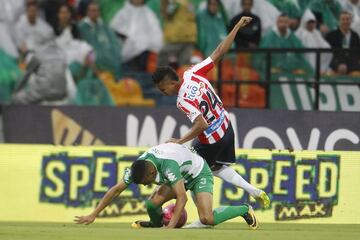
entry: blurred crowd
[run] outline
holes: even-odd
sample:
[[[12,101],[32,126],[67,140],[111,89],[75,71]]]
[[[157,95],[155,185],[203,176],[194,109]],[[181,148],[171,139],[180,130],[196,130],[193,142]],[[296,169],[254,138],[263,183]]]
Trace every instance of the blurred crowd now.
[[[342,75],[359,76],[360,68],[360,52],[348,50],[360,49],[360,0],[97,0],[0,0],[0,98],[0,102],[23,104],[133,105],[144,106],[153,106],[158,103],[166,103],[151,86],[151,73],[160,65],[170,65],[180,73],[189,66],[199,62],[210,54],[239,20],[243,16],[250,16],[254,19],[249,25],[239,31],[233,46],[233,50],[264,48],[321,48],[348,49],[331,53],[322,53],[320,62],[322,74],[336,76]],[[223,79],[261,80],[264,76],[265,63],[263,54],[234,53],[230,58],[223,61],[222,72]],[[315,72],[316,64],[315,53],[303,53],[285,52],[272,55],[271,73],[300,74],[311,76]],[[216,70],[209,75],[210,80],[216,80],[217,74]]]

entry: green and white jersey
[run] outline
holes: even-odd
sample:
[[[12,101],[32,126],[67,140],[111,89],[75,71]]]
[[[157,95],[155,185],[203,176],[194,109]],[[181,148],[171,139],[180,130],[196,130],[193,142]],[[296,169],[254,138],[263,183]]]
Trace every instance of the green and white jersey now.
[[[200,173],[203,169],[205,162],[202,157],[193,152],[185,146],[173,143],[166,143],[151,148],[140,156],[137,160],[139,161],[142,160],[151,162],[155,167],[157,171],[157,174],[155,182],[158,184],[167,184],[171,185],[175,184],[178,180],[184,179],[185,186],[188,190],[191,185],[193,181]],[[123,180],[128,185],[132,182],[130,169],[126,169]]]

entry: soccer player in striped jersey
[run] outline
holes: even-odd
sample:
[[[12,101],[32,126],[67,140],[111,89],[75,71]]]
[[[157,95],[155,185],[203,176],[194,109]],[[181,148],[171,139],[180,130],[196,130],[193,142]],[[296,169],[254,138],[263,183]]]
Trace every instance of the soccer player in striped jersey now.
[[[186,70],[181,80],[175,70],[170,67],[160,67],[154,72],[152,77],[155,84],[160,91],[169,96],[178,96],[177,101],[177,107],[184,112],[193,124],[189,132],[179,139],[170,139],[169,142],[182,144],[194,139],[193,147],[208,163],[214,175],[238,187],[242,188],[257,200],[265,208],[269,207],[271,201],[264,191],[256,188],[250,184],[245,180],[232,168],[229,165],[235,161],[235,155],[234,132],[230,121],[228,112],[224,108],[222,102],[215,92],[209,81],[206,79],[206,75],[230,48],[239,29],[247,25],[253,19],[250,17],[242,17],[232,30],[227,36],[218,46],[210,56],[200,63]]]
[[[187,201],[186,191],[189,190],[194,194],[199,217],[202,223],[208,226],[214,226],[226,221],[240,216],[242,216],[251,229],[257,229],[259,225],[251,206],[244,204],[237,206],[223,206],[212,210],[213,175],[207,163],[200,156],[189,149],[185,146],[173,143],[166,143],[151,148],[143,154],[132,164],[131,169],[126,169],[123,178],[105,194],[101,201],[89,215],[75,217],[75,222],[79,224],[91,224],[104,208],[110,204],[113,199],[121,194],[131,183],[147,185],[154,183],[160,185],[145,203],[150,221],[137,221],[132,224],[133,228],[163,227],[163,221],[161,207],[164,203],[172,199],[176,199],[174,212],[169,223],[165,228],[174,228],[180,218],[181,213],[185,206]]]

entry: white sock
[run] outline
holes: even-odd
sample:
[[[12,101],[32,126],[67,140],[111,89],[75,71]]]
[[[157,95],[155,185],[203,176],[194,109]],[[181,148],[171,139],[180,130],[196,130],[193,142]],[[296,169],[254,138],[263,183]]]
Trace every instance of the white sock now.
[[[214,226],[210,225],[205,225],[200,222],[200,220],[196,220],[192,223],[184,226],[183,228],[210,228]]]
[[[224,165],[221,169],[218,170],[213,172],[214,176],[216,176],[222,179],[227,182],[232,184],[243,189],[248,192],[251,196],[256,197],[258,197],[262,191],[262,190],[259,189],[255,187],[250,184],[244,179],[232,168],[228,166]]]

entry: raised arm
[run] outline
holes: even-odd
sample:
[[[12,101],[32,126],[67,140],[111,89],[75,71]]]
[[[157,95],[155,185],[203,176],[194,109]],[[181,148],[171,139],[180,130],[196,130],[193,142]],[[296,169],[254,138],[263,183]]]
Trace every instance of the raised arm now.
[[[99,203],[92,213],[86,216],[76,216],[74,220],[76,224],[83,224],[87,225],[92,223],[102,210],[110,204],[113,199],[119,195],[127,188],[127,184],[122,180],[121,181],[109,189]]]
[[[250,23],[252,19],[251,17],[241,17],[241,18],[237,24],[236,24],[232,30],[227,36],[218,46],[210,56],[214,63],[216,64],[223,56],[223,55],[227,53],[227,52],[230,48],[234,40],[236,35],[239,30],[240,29]]]

